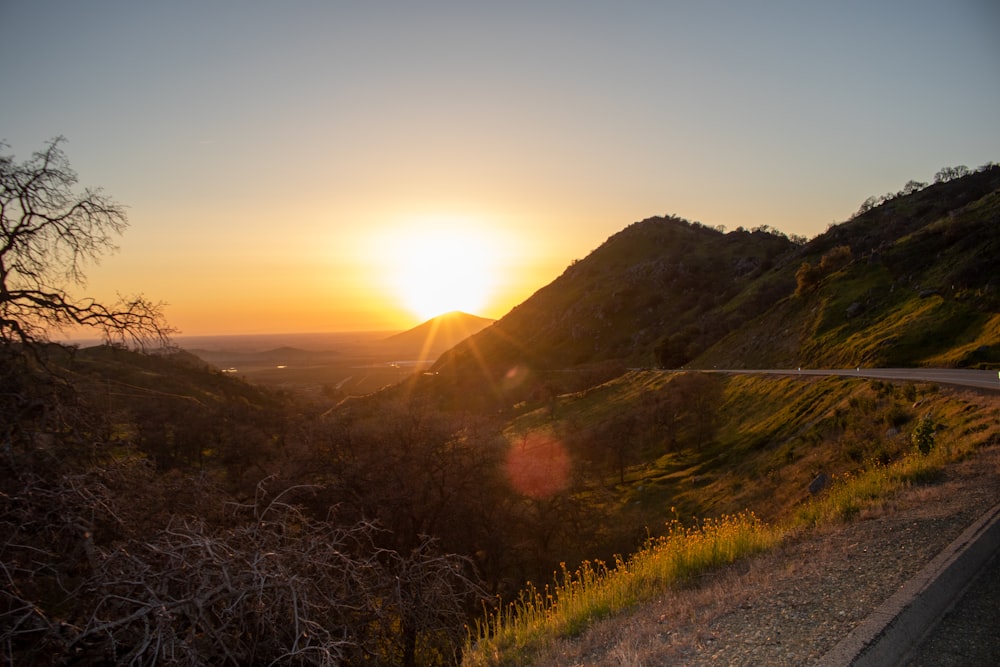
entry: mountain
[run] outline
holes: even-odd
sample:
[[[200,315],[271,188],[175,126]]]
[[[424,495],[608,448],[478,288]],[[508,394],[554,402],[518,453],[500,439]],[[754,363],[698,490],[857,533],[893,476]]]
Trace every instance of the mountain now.
[[[417,359],[435,358],[441,353],[492,325],[496,320],[480,317],[458,311],[453,311],[431,319],[413,328],[383,340],[380,347],[398,350],[408,358]]]
[[[657,217],[634,223],[612,237],[495,324],[446,352],[435,365],[437,390],[468,400],[485,397],[503,404],[603,380],[626,367],[739,367],[867,365],[968,365],[1000,362],[1000,304],[994,263],[1000,254],[1000,167],[988,166],[956,179],[899,192],[811,240],[793,239],[769,228],[725,232],[675,217]]]
[[[795,241],[770,230],[724,232],[675,217],[655,217],[633,224],[611,237],[587,257],[570,265],[564,273],[492,326],[444,354],[432,368],[461,399],[491,401],[496,388],[504,394],[501,403],[538,393],[561,392],[604,380],[627,366],[679,365],[696,356],[795,287],[794,274],[775,270],[799,250]],[[518,385],[511,395],[510,385]]]
[[[6,349],[0,355],[0,423],[6,443],[0,462],[0,520],[9,530],[4,565],[11,610],[31,609],[32,621],[7,640],[6,652],[26,659],[143,654],[153,627],[214,640],[180,648],[209,662],[233,643],[257,657],[259,645],[285,655],[300,643],[301,633],[282,634],[280,622],[259,623],[263,608],[284,619],[295,582],[327,581],[347,602],[305,619],[313,628],[334,627],[333,650],[353,651],[345,661],[397,662],[406,649],[397,643],[408,618],[433,619],[413,637],[431,659],[455,653],[473,620],[460,614],[488,591],[500,600],[541,598],[532,586],[515,597],[516,587],[562,568],[561,580],[574,586],[598,564],[635,549],[691,517],[703,517],[685,534],[700,543],[706,526],[727,526],[726,514],[750,508],[772,525],[839,526],[845,518],[873,516],[900,487],[953,479],[944,466],[959,459],[987,468],[969,457],[1000,440],[993,393],[843,377],[773,377],[645,370],[654,366],[932,365],[1000,368],[1000,308],[995,261],[1000,251],[1000,167],[887,196],[807,243],[766,228],[728,232],[669,216],[631,224],[493,325],[463,314],[439,318],[383,342],[388,350],[437,349],[479,330],[444,353],[429,372],[404,371],[408,381],[348,398],[342,388],[352,374],[376,374],[364,345],[339,356],[345,365],[307,400],[240,381],[186,352],[148,356],[113,347]],[[241,599],[259,603],[261,548],[267,549],[280,596],[243,609]],[[295,346],[259,353],[269,364],[312,360]],[[98,617],[126,619],[91,630],[58,620]],[[207,605],[233,611],[221,620],[186,603],[207,596]],[[814,490],[816,480],[836,480],[835,494]],[[179,615],[170,624],[157,615],[165,603]],[[427,592],[431,595],[386,597],[385,590]],[[449,413],[436,407],[482,408],[481,413]],[[524,661],[496,652],[504,664]],[[343,572],[363,574],[344,584]],[[72,582],[70,596],[55,589]]]
[[[938,183],[907,195],[896,197],[833,228],[809,242],[784,270],[796,272],[797,288],[691,362],[698,367],[778,367],[893,366],[992,367],[1000,363],[1000,294],[996,259],[1000,254],[1000,167],[990,167],[953,181]]]

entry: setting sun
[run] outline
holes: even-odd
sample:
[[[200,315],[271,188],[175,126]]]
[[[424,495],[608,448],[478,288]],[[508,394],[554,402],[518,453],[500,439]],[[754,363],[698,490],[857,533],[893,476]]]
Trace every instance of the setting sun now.
[[[423,321],[456,310],[478,315],[487,306],[497,287],[497,277],[501,250],[497,241],[486,232],[466,225],[419,221],[390,232],[381,249],[386,252],[388,287],[403,307]]]

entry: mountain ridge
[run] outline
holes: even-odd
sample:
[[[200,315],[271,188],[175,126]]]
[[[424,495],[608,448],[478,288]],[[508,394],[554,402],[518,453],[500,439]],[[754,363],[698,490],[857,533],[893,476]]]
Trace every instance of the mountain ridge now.
[[[675,368],[742,368],[811,365],[963,365],[1000,362],[1000,307],[990,265],[1000,250],[1000,166],[989,165],[962,177],[895,194],[806,242],[766,227],[724,231],[674,216],[648,218],[625,227],[488,328],[443,354],[432,370],[448,379],[436,385],[468,401],[476,387],[490,387],[487,399],[506,406],[539,393],[554,372],[602,365]],[[506,378],[512,373],[533,377],[512,390]]]
[[[493,319],[485,318],[459,311],[452,311],[430,319],[410,329],[393,335],[381,341],[382,346],[412,350],[426,357],[435,356],[495,323]]]

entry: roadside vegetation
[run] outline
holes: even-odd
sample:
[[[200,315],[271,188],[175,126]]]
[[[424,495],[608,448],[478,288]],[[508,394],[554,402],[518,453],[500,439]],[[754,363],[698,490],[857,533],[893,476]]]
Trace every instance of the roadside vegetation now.
[[[649,539],[641,549],[627,559],[617,558],[613,564],[586,561],[571,572],[564,564],[551,583],[539,589],[529,582],[514,601],[485,612],[470,630],[463,665],[524,665],[540,646],[556,638],[577,635],[595,622],[649,600],[669,586],[681,585],[700,573],[772,547],[782,539],[781,532],[767,526],[750,512],[707,520],[685,528],[677,519],[671,522],[665,535]]]
[[[876,513],[902,489],[911,485],[935,483],[947,465],[973,455],[979,446],[1000,443],[997,403],[987,400],[981,411],[977,402],[940,392],[935,386],[898,385],[876,381],[849,381],[839,396],[861,414],[833,412],[844,428],[868,412],[882,412],[881,425],[906,423],[893,444],[873,443],[868,452],[850,449],[845,459],[827,458],[824,468],[838,471],[814,480],[809,489],[800,488],[799,499],[780,508],[769,506],[776,519],[767,523],[748,510],[715,518],[667,521],[664,534],[649,538],[637,552],[626,558],[616,555],[609,563],[586,561],[572,572],[563,563],[550,582],[540,587],[530,582],[513,601],[498,601],[468,628],[463,665],[528,665],[536,652],[560,638],[577,636],[597,621],[649,601],[672,587],[686,586],[706,572],[775,547],[806,532]],[[629,472],[637,484],[649,480],[655,468],[647,464],[633,466]],[[780,380],[753,378],[750,385],[770,384],[774,390],[772,400],[783,401]],[[904,403],[925,410],[918,420],[898,412]],[[843,442],[816,442],[814,448],[828,456]],[[879,406],[871,395],[900,398]],[[761,499],[774,489],[766,487],[756,497]],[[752,394],[743,386],[741,395]],[[680,486],[687,480],[675,478]],[[741,422],[742,429],[753,424]],[[861,403],[871,401],[864,410]]]
[[[446,354],[433,371],[369,395],[340,400],[320,391],[283,393],[241,381],[170,345],[170,331],[157,304],[138,295],[110,305],[77,298],[87,261],[98,259],[125,226],[124,208],[94,190],[78,190],[58,139],[22,165],[0,155],[0,662],[14,664],[274,664],[381,665],[522,664],[542,645],[648,599],[669,586],[695,585],[699,574],[773,547],[801,532],[871,513],[905,485],[933,483],[946,465],[1000,439],[996,394],[854,378],[731,376],[715,372],[649,370],[656,365],[766,365],[784,360],[937,363],[996,368],[1000,363],[996,288],[980,251],[995,247],[998,169],[993,167],[890,198],[809,243],[766,229],[725,231],[675,218],[654,218],[628,227],[504,319]],[[53,333],[76,326],[95,326],[107,344],[85,350],[52,343]]]

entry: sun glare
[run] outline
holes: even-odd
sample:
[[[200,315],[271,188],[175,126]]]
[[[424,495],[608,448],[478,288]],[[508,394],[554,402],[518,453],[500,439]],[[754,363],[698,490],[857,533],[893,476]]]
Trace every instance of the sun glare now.
[[[405,308],[423,321],[451,311],[462,311],[472,314],[481,314],[496,287],[498,267],[496,245],[486,233],[468,226],[449,225],[443,226],[417,223],[392,233],[388,272],[392,290]]]

